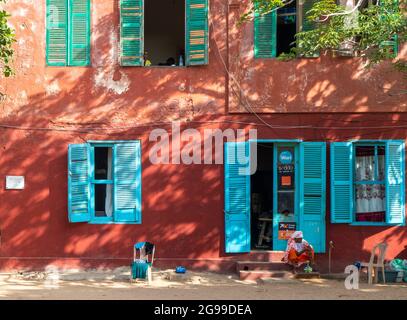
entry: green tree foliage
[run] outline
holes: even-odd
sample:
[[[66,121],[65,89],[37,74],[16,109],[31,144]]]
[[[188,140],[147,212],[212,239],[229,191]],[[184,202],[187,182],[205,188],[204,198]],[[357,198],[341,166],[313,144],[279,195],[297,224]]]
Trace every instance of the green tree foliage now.
[[[405,42],[407,25],[405,5],[405,0],[398,2],[394,0],[383,0],[362,6],[362,1],[357,1],[356,8],[352,9],[337,4],[335,0],[321,0],[316,2],[306,14],[306,19],[314,24],[315,28],[309,31],[296,33],[297,46],[288,54],[281,55],[279,59],[289,59],[300,55],[309,56],[316,52],[326,53],[330,52],[343,54],[347,53],[364,57],[368,59],[370,65],[378,63],[395,57],[393,41],[400,43]],[[291,1],[271,0],[251,0],[252,8],[242,16],[242,21],[246,20],[255,13],[263,15],[286,5]],[[406,60],[395,61],[395,66],[406,73]]]
[[[13,74],[13,70],[11,66],[11,62],[14,52],[12,46],[15,41],[15,37],[14,30],[7,24],[7,19],[10,15],[4,10],[0,8],[0,67],[1,71],[5,77],[9,77]],[[5,0],[0,0],[0,4],[5,2]]]

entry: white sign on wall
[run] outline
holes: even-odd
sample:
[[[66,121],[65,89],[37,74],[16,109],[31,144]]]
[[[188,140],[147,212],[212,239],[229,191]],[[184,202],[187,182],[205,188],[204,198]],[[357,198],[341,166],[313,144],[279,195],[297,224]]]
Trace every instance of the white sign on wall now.
[[[25,177],[23,176],[6,176],[6,189],[9,190],[23,190],[25,186]]]

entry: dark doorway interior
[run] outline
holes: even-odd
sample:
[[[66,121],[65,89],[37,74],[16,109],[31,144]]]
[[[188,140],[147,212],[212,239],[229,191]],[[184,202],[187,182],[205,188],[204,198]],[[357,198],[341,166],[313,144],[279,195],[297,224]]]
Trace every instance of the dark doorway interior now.
[[[185,0],[149,0],[145,2],[144,32],[145,38],[145,51],[147,58],[153,66],[178,66],[186,64],[184,55],[185,49]]]
[[[295,47],[296,22],[296,1],[294,1],[287,5],[282,8],[278,9],[277,14],[277,56],[283,53],[289,53],[292,47]]]
[[[255,250],[272,250],[272,220],[273,216],[272,212],[273,208],[273,143],[262,143],[257,145],[257,172],[251,176],[251,248]]]

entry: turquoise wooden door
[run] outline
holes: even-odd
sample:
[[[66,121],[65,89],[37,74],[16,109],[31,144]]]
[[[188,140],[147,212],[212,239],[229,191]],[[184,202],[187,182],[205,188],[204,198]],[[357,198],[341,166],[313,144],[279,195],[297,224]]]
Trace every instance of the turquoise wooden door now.
[[[278,251],[286,250],[287,240],[279,239],[278,231],[280,222],[293,222],[297,224],[297,230],[299,223],[299,210],[298,201],[299,197],[298,186],[299,170],[298,143],[274,143],[273,168],[273,235],[273,250]],[[291,187],[287,188],[281,180],[285,177],[290,177]],[[284,211],[289,211],[288,215],[283,214]]]
[[[326,201],[326,144],[323,142],[303,142],[300,146],[300,217],[299,230],[303,231],[304,237],[313,247],[316,253],[321,253],[325,252],[325,237],[326,221],[325,223]]]
[[[225,217],[225,251],[228,253],[241,253],[250,251],[250,178],[249,169],[250,165],[249,160],[249,143],[245,142],[229,142],[225,144],[225,163],[224,167],[225,173],[225,205],[224,209]]]

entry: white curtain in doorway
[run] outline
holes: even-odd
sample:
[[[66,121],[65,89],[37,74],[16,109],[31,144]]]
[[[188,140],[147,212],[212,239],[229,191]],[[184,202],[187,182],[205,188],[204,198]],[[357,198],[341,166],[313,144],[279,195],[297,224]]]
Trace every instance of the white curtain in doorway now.
[[[364,184],[362,185],[356,185],[356,213],[382,212],[385,211],[385,184]],[[370,181],[375,180],[375,155],[370,156],[356,156],[356,181]],[[378,155],[378,175],[377,180],[384,181],[384,155]]]
[[[106,216],[111,217],[113,213],[112,193],[113,186],[112,184],[108,184],[106,185],[106,189],[105,208]],[[108,148],[108,157],[107,174],[107,178],[108,180],[112,180],[112,148]]]

